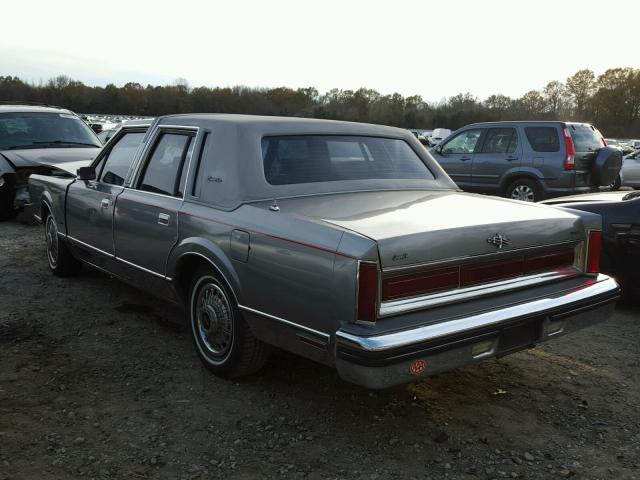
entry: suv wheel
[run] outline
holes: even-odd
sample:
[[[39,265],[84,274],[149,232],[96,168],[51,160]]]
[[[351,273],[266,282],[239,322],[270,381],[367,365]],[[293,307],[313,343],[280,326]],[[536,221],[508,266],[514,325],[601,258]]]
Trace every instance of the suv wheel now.
[[[516,180],[509,185],[505,192],[505,197],[517,200],[529,202],[536,202],[542,200],[542,197],[540,188],[536,181],[526,178],[522,178]]]
[[[619,175],[618,175],[614,181],[610,183],[610,185],[609,186],[611,191],[616,191],[620,189],[621,185],[621,179]]]
[[[189,328],[195,344],[198,355],[206,367],[215,374],[227,377],[237,377],[256,373],[266,362],[270,352],[270,346],[257,339],[251,331],[228,288],[210,268],[202,268],[195,276],[189,292]]]

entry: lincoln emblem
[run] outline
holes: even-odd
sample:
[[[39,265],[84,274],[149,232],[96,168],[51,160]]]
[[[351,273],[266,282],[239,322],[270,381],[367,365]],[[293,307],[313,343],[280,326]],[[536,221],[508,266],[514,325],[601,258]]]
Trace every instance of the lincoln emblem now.
[[[509,245],[511,244],[511,240],[505,236],[501,234],[496,233],[494,236],[487,238],[487,242],[492,244],[498,247],[498,249],[502,249],[503,246]]]

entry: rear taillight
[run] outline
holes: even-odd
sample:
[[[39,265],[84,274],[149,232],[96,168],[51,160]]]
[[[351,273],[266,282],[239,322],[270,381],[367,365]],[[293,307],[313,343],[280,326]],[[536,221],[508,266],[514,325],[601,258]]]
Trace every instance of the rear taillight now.
[[[593,274],[598,274],[600,271],[600,262],[602,242],[602,232],[598,230],[593,230],[589,232],[587,250],[586,273]]]
[[[571,135],[566,127],[562,129],[564,137],[566,153],[563,165],[564,170],[575,170],[575,149],[573,141]]]
[[[382,282],[382,300],[385,301],[421,295],[458,288],[459,284],[459,267],[452,267],[428,271],[417,274],[386,278]]]
[[[607,143],[604,137],[601,136],[601,142],[603,147],[606,147],[607,145]]]
[[[358,271],[358,282],[357,313],[356,317],[358,321],[375,323],[377,317],[378,281],[378,267],[376,263],[372,262],[359,262]]]

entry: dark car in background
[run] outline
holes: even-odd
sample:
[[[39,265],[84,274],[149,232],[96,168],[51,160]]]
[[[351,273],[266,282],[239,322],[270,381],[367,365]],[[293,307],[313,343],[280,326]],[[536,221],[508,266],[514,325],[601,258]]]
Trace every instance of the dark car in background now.
[[[491,122],[471,124],[458,130],[432,151],[438,161],[457,184],[464,190],[495,194],[522,201],[535,201],[559,196],[590,192],[613,183],[618,175],[622,160],[620,149],[608,147],[600,132],[590,124],[553,121],[528,121],[524,122]]]
[[[602,246],[601,267],[602,271],[615,277],[622,285],[624,290],[627,294],[633,289],[640,287],[640,191],[625,192],[606,192],[573,196],[544,201],[545,204],[564,207],[599,214],[602,218]]]
[[[0,105],[0,220],[11,218],[29,202],[27,184],[29,175],[33,173],[48,173],[59,164],[93,159],[103,145],[88,125],[71,111],[61,108],[38,106],[10,105]]]

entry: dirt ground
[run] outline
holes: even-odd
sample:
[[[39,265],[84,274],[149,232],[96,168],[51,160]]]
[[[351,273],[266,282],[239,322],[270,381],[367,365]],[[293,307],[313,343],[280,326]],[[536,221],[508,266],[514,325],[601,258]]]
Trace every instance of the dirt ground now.
[[[88,478],[250,479],[257,478],[346,479],[470,479],[511,478],[640,479],[640,302],[624,301],[611,321],[535,349],[453,372],[411,385],[373,392],[343,382],[333,370],[279,351],[260,374],[237,382],[214,377],[200,365],[178,312],[153,298],[104,275],[87,269],[73,279],[56,279],[47,270],[42,229],[9,222],[0,224],[0,479]]]

